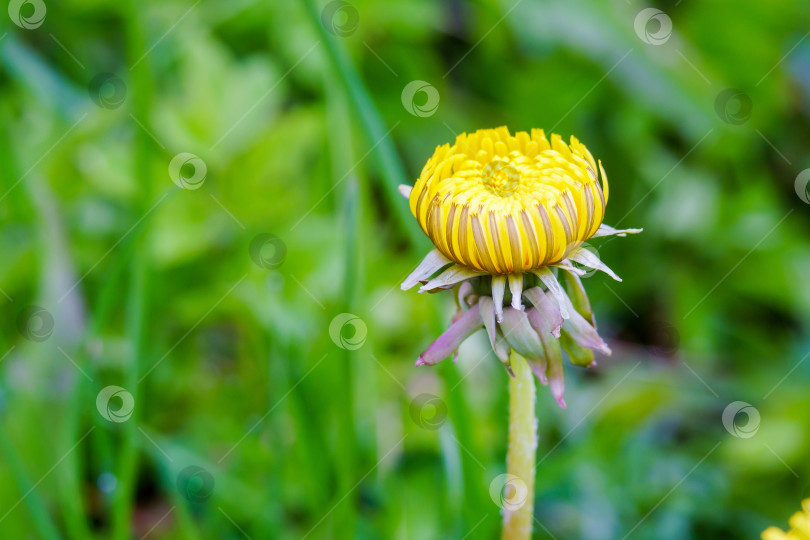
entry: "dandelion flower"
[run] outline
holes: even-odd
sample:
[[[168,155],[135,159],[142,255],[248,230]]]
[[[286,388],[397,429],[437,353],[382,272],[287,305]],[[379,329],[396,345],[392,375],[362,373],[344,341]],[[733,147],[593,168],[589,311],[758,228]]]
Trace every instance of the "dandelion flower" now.
[[[605,169],[574,136],[567,145],[556,133],[548,139],[542,130],[511,134],[505,126],[457,136],[455,143],[437,147],[413,186],[400,186],[400,192],[408,198],[412,214],[435,247],[401,285],[404,290],[421,283],[420,293],[455,288],[459,310],[449,328],[417,358],[417,365],[435,364],[454,353],[463,340],[483,326],[486,330],[493,350],[511,373],[511,349],[526,358],[535,376],[550,387],[560,406],[565,408],[561,349],[566,350],[573,364],[592,366],[595,351],[610,355],[610,349],[596,331],[595,319],[580,278],[585,272],[582,267],[603,271],[617,281],[621,279],[581,244],[592,237],[638,233],[640,229],[617,230],[602,224],[609,193]],[[564,276],[567,292],[558,281],[559,272]]]
[[[512,134],[504,127],[459,135],[453,145],[438,146],[413,186],[399,186],[421,228],[435,246],[401,285],[404,290],[421,283],[420,293],[454,289],[458,310],[447,330],[418,357],[416,365],[436,364],[457,351],[460,344],[479,328],[485,328],[494,354],[503,362],[509,374],[509,446],[507,454],[507,477],[524,485],[524,499],[503,504],[503,540],[529,540],[532,531],[537,424],[534,413],[536,393],[533,375],[549,388],[560,406],[565,408],[562,351],[566,351],[574,365],[593,366],[595,350],[608,355],[611,351],[596,330],[595,319],[580,278],[586,267],[619,278],[582,244],[592,237],[638,233],[640,229],[617,230],[602,224],[609,195],[607,178],[603,167],[574,136],[567,145],[557,134],[548,139],[542,130]],[[560,274],[567,288],[557,280]]]
[[[762,540],[805,540],[810,539],[810,498],[803,500],[803,510],[796,513],[789,519],[790,530],[786,532],[776,527],[770,527],[763,532],[761,536]]]

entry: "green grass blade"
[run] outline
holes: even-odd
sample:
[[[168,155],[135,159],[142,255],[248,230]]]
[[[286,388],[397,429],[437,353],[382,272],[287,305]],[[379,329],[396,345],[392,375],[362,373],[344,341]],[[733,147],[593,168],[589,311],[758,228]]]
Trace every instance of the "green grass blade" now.
[[[117,540],[129,539],[133,510],[132,497],[134,493],[138,468],[137,427],[139,414],[139,365],[145,352],[144,329],[148,306],[146,233],[135,238],[134,253],[130,271],[125,314],[126,336],[131,348],[130,357],[124,368],[122,386],[132,394],[136,404],[132,416],[122,424],[122,444],[118,454],[117,474],[118,486],[113,499],[112,516],[112,537]],[[154,143],[143,130],[137,130],[134,141],[135,175],[141,190],[134,205],[139,214],[143,215],[151,202],[151,168],[153,156],[152,149]],[[136,62],[146,49],[146,33],[141,6],[133,0],[127,4],[126,46],[129,62]],[[148,59],[132,71],[133,99],[133,113],[136,117],[147,118],[155,86],[150,76],[150,64]]]
[[[75,279],[72,263],[69,258],[63,223],[55,199],[47,182],[37,175],[33,175],[19,186],[19,192],[33,208],[41,233],[42,255],[39,259],[41,282],[40,295],[54,308],[57,319],[73,321],[71,325],[65,325],[66,330],[57,333],[56,342],[73,356],[75,343],[81,339],[80,333],[84,323],[82,300],[75,295],[62,305],[54,300],[62,292],[61,287]],[[59,477],[58,489],[61,511],[68,534],[73,538],[81,539],[90,537],[82,488],[80,484],[83,470],[83,460],[80,452],[68,452],[57,473]],[[67,411],[59,431],[59,448],[68,449],[80,438],[80,396],[86,379],[77,373],[69,373],[64,399]],[[6,165],[5,174],[19,178],[22,167],[18,161],[19,153],[12,150],[7,131],[3,128],[0,132],[0,158]],[[50,361],[55,368],[62,363],[62,359],[54,349]]]
[[[336,442],[335,464],[338,482],[335,507],[332,520],[334,538],[348,538],[356,536],[356,499],[352,490],[354,484],[357,464],[356,439],[356,427],[354,419],[354,386],[353,351],[341,349],[339,362],[332,366],[335,396],[337,401],[336,413],[338,426]],[[338,218],[341,222],[340,230],[344,231],[344,258],[340,312],[353,313],[358,286],[358,251],[357,247],[358,219],[358,179],[352,173],[345,181],[341,209]],[[345,170],[350,170],[354,161],[354,156],[348,110],[344,93],[336,92],[327,99],[327,120],[330,134],[328,138],[330,157],[335,183],[341,181]],[[324,80],[326,87],[335,86],[333,73],[327,73]]]
[[[333,35],[326,31],[321,22],[314,0],[303,0],[312,23],[326,47],[329,59],[344,86],[351,104],[360,120],[360,125],[370,145],[373,145],[376,163],[383,180],[381,187],[387,198],[397,222],[406,235],[412,247],[423,248],[427,245],[426,240],[415,225],[407,204],[398,191],[399,184],[412,184],[398,155],[392,142],[393,128],[386,129],[385,125],[358,73],[345,50],[341,47]]]
[[[13,443],[9,438],[6,429],[0,429],[0,453],[12,474],[23,496],[22,501],[27,505],[32,516],[32,521],[37,532],[41,537],[47,540],[54,540],[62,537],[59,533],[47,510],[46,506],[35,486],[26,472],[24,464]]]

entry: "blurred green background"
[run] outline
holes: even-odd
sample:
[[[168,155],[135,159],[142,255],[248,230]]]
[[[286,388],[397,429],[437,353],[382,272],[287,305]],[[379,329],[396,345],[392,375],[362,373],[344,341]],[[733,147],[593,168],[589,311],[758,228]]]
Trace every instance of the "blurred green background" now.
[[[580,138],[603,163],[612,182],[606,224],[646,229],[640,236],[592,242],[624,283],[597,274],[585,283],[614,354],[589,371],[567,366],[567,411],[557,408],[546,388],[540,388],[536,539],[751,539],[769,524],[783,525],[810,491],[810,338],[810,226],[806,170],[810,165],[810,11],[803,0],[760,3],[525,0],[338,2],[232,0],[11,2],[0,18],[0,418],[0,538],[253,538],[396,539],[497,538],[501,519],[490,483],[505,470],[507,377],[480,334],[464,344],[457,362],[415,369],[413,360],[447,324],[453,312],[452,295],[402,293],[397,286],[430,247],[394,188],[414,181],[433,149],[463,131],[506,125],[514,131],[536,127]]]

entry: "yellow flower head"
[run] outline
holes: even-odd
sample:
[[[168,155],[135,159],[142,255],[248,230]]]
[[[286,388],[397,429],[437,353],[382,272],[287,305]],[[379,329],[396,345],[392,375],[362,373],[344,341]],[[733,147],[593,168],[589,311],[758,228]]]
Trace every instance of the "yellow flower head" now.
[[[491,274],[512,274],[525,272],[561,261],[582,242],[595,234],[602,222],[608,197],[608,183],[601,162],[597,163],[587,148],[572,136],[568,145],[555,133],[547,140],[543,130],[521,131],[512,136],[506,126],[458,136],[454,144],[439,146],[426,164],[409,197],[410,209],[421,227],[442,254],[458,264]]]
[[[403,291],[421,283],[420,293],[456,288],[459,311],[448,329],[417,358],[416,365],[435,364],[455,352],[462,341],[481,327],[486,329],[493,351],[511,373],[510,350],[525,356],[534,374],[546,385],[563,408],[564,377],[561,352],[565,349],[574,365],[595,366],[594,351],[610,355],[610,349],[597,332],[595,319],[579,276],[587,273],[572,263],[604,272],[621,281],[599,258],[580,244],[592,237],[639,233],[641,229],[618,230],[603,224],[609,188],[603,167],[574,136],[567,146],[557,134],[548,140],[541,129],[511,135],[506,127],[459,135],[453,145],[438,146],[413,186],[399,186],[414,216],[435,247],[401,284]],[[565,290],[558,281],[558,272],[564,274]]]
[[[789,525],[791,526],[791,530],[785,532],[780,529],[775,527],[771,527],[764,531],[761,536],[763,540],[805,540],[810,539],[810,499],[803,500],[803,510],[794,514],[789,521]]]

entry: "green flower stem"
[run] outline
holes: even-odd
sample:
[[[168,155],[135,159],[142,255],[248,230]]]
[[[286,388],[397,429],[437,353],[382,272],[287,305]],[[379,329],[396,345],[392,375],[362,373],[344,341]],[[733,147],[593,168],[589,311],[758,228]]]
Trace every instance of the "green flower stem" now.
[[[509,380],[509,443],[507,457],[508,484],[503,495],[505,502],[503,510],[503,540],[530,540],[533,522],[533,502],[537,439],[537,424],[535,414],[536,389],[533,375],[526,360],[513,350],[511,357],[511,364],[515,376]],[[524,501],[522,489],[525,485],[526,490]]]

